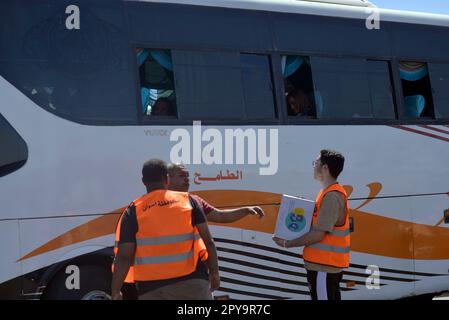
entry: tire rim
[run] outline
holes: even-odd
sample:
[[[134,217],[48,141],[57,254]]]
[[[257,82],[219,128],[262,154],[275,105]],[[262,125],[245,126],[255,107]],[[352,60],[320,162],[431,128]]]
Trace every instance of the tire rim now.
[[[103,291],[97,290],[93,290],[95,291],[91,291],[84,295],[81,300],[111,300],[111,296],[105,292]]]

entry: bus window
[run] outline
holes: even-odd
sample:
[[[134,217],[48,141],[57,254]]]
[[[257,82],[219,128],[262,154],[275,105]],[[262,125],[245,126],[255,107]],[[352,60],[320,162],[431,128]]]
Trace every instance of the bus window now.
[[[285,96],[288,116],[292,117],[311,118],[316,118],[315,96],[313,87],[313,83],[309,57],[290,55],[288,56],[282,56],[281,60],[282,64],[282,72],[284,80]]]
[[[172,116],[176,115],[176,101],[172,61],[170,51],[168,50],[146,49],[138,48],[136,51],[138,64],[139,68],[142,114],[146,116]]]
[[[208,52],[172,50],[178,102],[178,116],[182,119],[231,119],[235,120],[264,119],[271,119],[275,117],[274,98],[269,56],[234,52]]]
[[[432,89],[435,106],[435,112],[436,118],[440,119],[443,118],[448,119],[449,117],[449,64],[429,64],[429,69],[432,86]]]
[[[368,60],[366,63],[366,67],[371,104],[371,112],[373,116],[378,119],[396,119],[396,114],[394,104],[392,81],[389,62],[385,61]]]
[[[371,119],[375,118],[380,119],[394,119],[395,115],[393,95],[391,83],[389,63],[386,61],[375,61],[363,59],[353,59],[333,58],[311,57],[312,65],[316,89],[317,113],[318,118],[331,119]]]
[[[27,147],[25,142],[9,123],[8,123],[4,117],[0,114],[0,177],[4,176],[18,169],[23,166],[26,161],[28,154]]]
[[[133,78],[128,59],[129,49],[128,40],[123,17],[115,14],[103,14],[104,7],[88,4],[81,19],[84,26],[75,31],[64,27],[66,16],[65,11],[54,7],[47,1],[39,9],[25,12],[30,7],[17,4],[7,1],[6,7],[0,8],[2,25],[14,23],[18,29],[6,34],[0,31],[0,75],[23,93],[38,106],[59,117],[79,123],[90,125],[127,125],[136,123],[137,119]],[[6,1],[0,1],[2,5]]]
[[[433,103],[432,91],[431,86],[429,72],[427,63],[406,61],[402,61],[400,64],[400,75],[402,86],[406,118],[434,118]]]
[[[240,56],[244,96],[247,119],[270,119],[275,118],[274,97],[270,63],[268,56],[252,54],[241,54]]]

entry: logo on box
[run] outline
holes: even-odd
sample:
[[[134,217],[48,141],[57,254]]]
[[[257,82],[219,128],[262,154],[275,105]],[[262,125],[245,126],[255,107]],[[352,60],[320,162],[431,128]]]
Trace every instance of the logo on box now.
[[[302,208],[295,208],[293,211],[288,214],[287,214],[285,222],[288,229],[293,232],[299,232],[303,230],[304,229],[306,225],[305,210]]]

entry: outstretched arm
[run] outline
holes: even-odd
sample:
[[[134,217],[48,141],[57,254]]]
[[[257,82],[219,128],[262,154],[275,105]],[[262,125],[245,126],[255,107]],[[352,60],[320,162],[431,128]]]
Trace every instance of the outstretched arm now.
[[[222,223],[231,223],[239,220],[243,218],[248,215],[254,215],[260,218],[264,218],[265,214],[262,208],[255,206],[251,207],[244,207],[233,209],[229,209],[223,210],[219,209],[215,209],[207,215],[207,219],[211,222]]]

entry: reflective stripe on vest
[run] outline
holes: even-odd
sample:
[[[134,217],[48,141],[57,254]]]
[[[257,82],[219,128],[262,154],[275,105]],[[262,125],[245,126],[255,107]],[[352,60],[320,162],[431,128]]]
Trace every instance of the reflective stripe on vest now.
[[[198,234],[192,233],[189,233],[185,234],[172,236],[168,236],[149,238],[144,238],[138,239],[136,240],[136,244],[142,246],[152,245],[171,244],[179,242],[181,242],[189,240],[196,240],[200,239],[200,235]]]
[[[313,248],[336,253],[348,253],[350,252],[350,248],[349,246],[345,247],[332,246],[330,245],[320,243],[316,243],[308,246],[309,248]]]
[[[142,238],[136,240],[136,244],[140,246],[147,246],[167,244],[173,244],[190,240],[197,240],[201,239],[200,234],[190,233],[180,235],[172,236],[168,236],[149,238]],[[195,253],[193,249],[188,252],[180,254],[157,256],[149,257],[145,257],[135,258],[134,265],[154,264],[158,263],[177,262],[188,259]]]
[[[334,230],[330,232],[331,235],[336,236],[344,237],[350,235],[350,230],[348,229],[344,229],[346,230]]]
[[[179,262],[193,257],[194,251],[195,250],[191,250],[191,251],[184,253],[171,255],[159,256],[147,257],[143,257],[135,258],[134,265],[142,265],[159,264],[164,263]]]
[[[344,197],[346,209],[345,221],[342,226],[335,226],[331,232],[325,234],[324,238],[319,242],[305,247],[303,253],[303,258],[305,261],[334,267],[345,268],[349,267],[350,249],[350,237],[349,214],[349,207],[346,192],[342,186],[338,184],[334,184],[325,189],[320,191],[316,199],[316,210],[314,213],[312,221],[312,226],[316,223],[323,198],[328,192],[337,191],[341,193]]]

